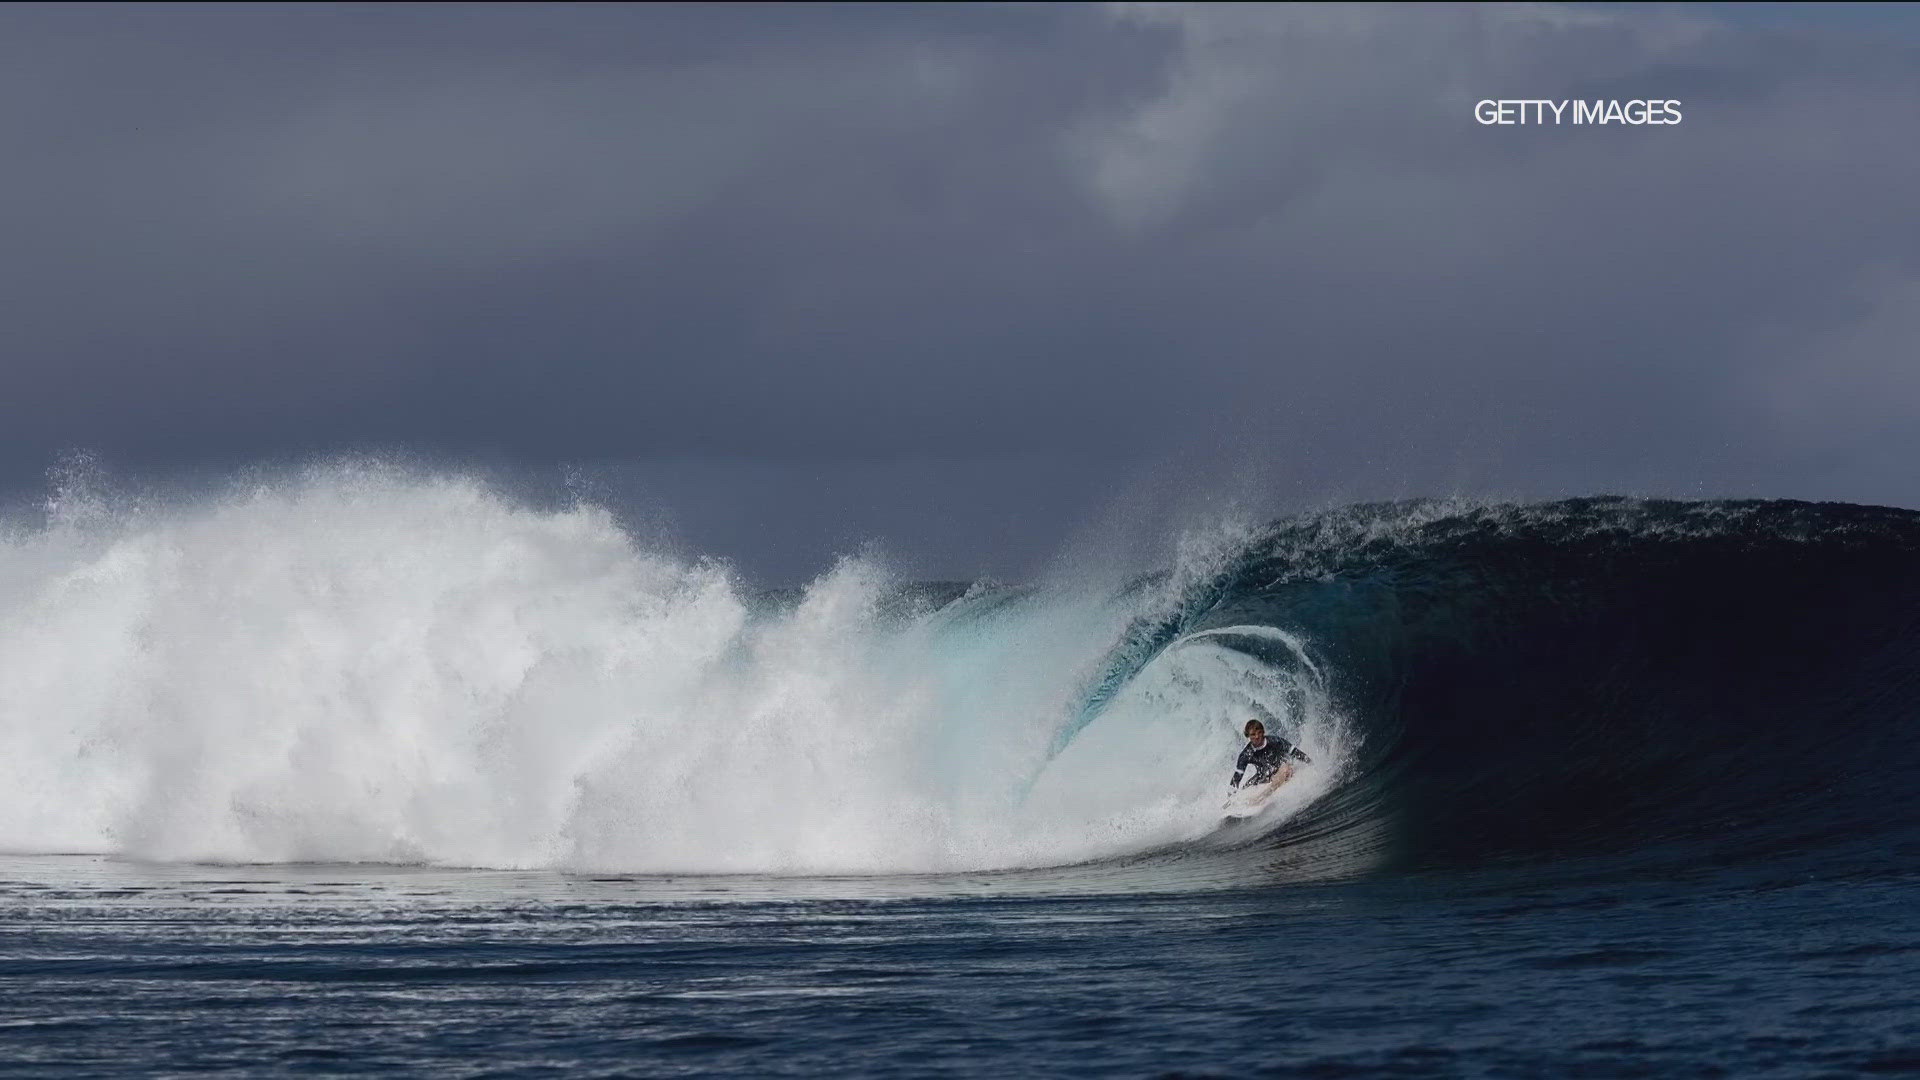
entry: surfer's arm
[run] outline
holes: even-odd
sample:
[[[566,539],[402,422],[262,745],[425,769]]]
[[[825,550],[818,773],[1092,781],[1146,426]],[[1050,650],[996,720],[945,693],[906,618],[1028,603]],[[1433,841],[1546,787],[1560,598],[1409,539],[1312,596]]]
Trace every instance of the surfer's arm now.
[[[1276,740],[1284,749],[1284,758],[1300,762],[1304,764],[1312,764],[1311,759],[1296,745],[1284,740]],[[1269,735],[1270,739],[1275,738]]]
[[[1229,784],[1230,790],[1238,788],[1249,764],[1249,756],[1247,751],[1243,750],[1236,761],[1236,765]]]

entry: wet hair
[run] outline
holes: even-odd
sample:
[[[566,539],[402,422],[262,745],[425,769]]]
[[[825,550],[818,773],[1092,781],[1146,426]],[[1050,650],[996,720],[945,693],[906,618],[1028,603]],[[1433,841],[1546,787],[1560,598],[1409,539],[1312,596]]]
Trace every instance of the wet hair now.
[[[1249,719],[1243,727],[1243,733],[1246,737],[1250,738],[1254,737],[1256,733],[1264,735],[1265,731],[1264,726],[1258,719]]]

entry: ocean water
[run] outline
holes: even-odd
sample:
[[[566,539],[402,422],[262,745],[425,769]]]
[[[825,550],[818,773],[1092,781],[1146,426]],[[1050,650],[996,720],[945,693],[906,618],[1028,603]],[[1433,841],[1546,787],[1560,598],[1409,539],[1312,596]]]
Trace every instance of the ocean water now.
[[[1800,880],[1677,872],[1552,883],[1476,874],[1306,885],[1257,884],[1200,891],[1178,887],[1178,865],[1101,885],[1066,874],[1016,878],[831,880],[590,878],[535,872],[409,870],[367,867],[156,867],[69,856],[5,861],[0,939],[0,1054],[20,1071],[668,1075],[995,1074],[1186,1076],[1835,1076],[1920,1071],[1920,906],[1912,879]]]
[[[1920,1067],[1920,513],[1829,504],[1588,499],[1517,507],[1418,503],[1354,507],[1270,524],[1196,527],[1146,576],[1084,565],[1027,585],[905,582],[872,560],[848,559],[800,591],[755,592],[722,564],[649,548],[598,507],[533,507],[472,479],[362,464],[329,466],[185,500],[113,498],[78,480],[0,531],[0,999],[0,1064],[25,1073],[865,1074],[1587,1076],[1887,1075]],[[1314,757],[1260,817],[1226,824],[1218,811],[1243,720],[1261,715]]]

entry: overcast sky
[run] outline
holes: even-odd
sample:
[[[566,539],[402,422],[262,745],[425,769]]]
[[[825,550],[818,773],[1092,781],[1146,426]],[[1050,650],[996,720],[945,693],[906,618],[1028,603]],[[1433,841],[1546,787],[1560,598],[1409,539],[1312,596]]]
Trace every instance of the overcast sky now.
[[[548,477],[583,473],[605,498],[768,581],[792,580],[875,538],[925,574],[1028,574],[1072,538],[1233,498],[1274,510],[1406,495],[1765,494],[1920,506],[1920,22],[1907,10],[1766,8],[642,7],[201,8],[0,8],[0,490],[33,495],[63,450],[89,448],[123,477],[185,477],[372,447]],[[1660,127],[1485,127],[1474,120],[1480,98],[1679,99],[1684,122]]]

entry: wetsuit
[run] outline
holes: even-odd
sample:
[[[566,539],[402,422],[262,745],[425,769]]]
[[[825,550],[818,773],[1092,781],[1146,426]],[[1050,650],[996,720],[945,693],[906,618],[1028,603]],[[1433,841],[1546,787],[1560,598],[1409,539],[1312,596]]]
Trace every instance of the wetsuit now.
[[[1289,759],[1311,764],[1306,754],[1285,740],[1268,733],[1263,745],[1257,748],[1250,742],[1239,755],[1230,786],[1236,788],[1240,786],[1243,775],[1251,766],[1253,773],[1248,782],[1254,785],[1265,783],[1273,778]]]

